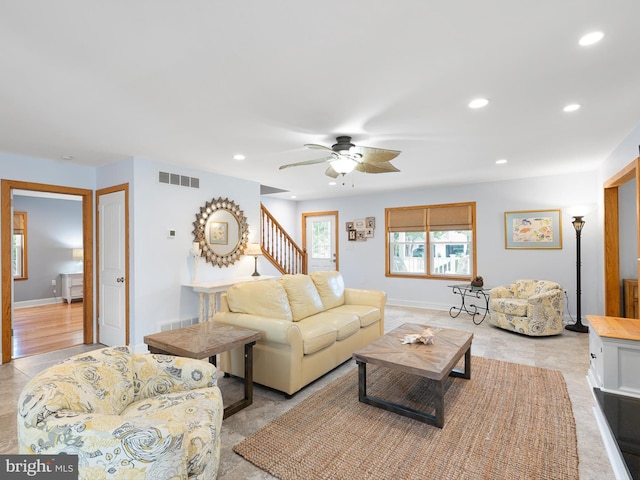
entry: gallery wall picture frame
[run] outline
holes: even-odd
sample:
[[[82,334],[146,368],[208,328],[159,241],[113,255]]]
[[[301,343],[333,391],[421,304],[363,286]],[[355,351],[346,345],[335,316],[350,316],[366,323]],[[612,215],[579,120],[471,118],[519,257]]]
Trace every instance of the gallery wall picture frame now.
[[[356,230],[348,230],[348,240],[351,241],[356,241]]]
[[[551,210],[529,210],[504,212],[505,231],[505,249],[562,249],[562,238],[561,209],[553,209]]]
[[[363,217],[363,219],[355,219],[353,222],[355,231],[356,230],[364,230],[366,227],[366,221]]]
[[[374,234],[374,229],[372,228],[366,228],[364,231],[364,236],[368,238],[373,238]]]
[[[372,229],[372,231],[375,227],[375,217],[366,217],[365,221],[366,225],[366,229]]]
[[[348,232],[352,230],[354,230],[354,222],[352,221],[348,222],[346,222],[346,229]]]

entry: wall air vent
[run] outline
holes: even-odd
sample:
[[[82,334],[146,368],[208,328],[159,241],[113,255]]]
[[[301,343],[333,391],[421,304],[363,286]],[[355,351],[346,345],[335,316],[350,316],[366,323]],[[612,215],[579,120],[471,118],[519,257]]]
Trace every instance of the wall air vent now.
[[[199,178],[186,176],[173,173],[158,171],[158,179],[159,183],[169,184],[174,185],[195,188],[199,188]]]

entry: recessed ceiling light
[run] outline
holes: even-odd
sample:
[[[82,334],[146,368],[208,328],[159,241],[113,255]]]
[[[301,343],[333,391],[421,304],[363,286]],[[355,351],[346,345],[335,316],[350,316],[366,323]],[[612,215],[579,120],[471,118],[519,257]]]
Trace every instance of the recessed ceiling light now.
[[[245,160],[246,157],[244,155],[240,154],[237,154],[233,156],[234,161],[235,160],[239,160],[237,161]]]
[[[582,107],[581,106],[580,104],[567,104],[563,109],[564,112],[573,112],[578,110]]]
[[[468,104],[469,108],[475,109],[484,107],[489,104],[489,100],[485,98],[478,98],[473,100]]]
[[[497,159],[495,163],[499,165],[504,164],[508,163],[506,159]]]
[[[583,46],[587,46],[592,45],[600,41],[604,36],[603,32],[597,31],[586,34],[579,39],[579,45]]]
[[[290,196],[291,199],[295,199],[298,198],[294,195]]]
[[[332,181],[328,183],[328,185],[333,186],[337,184],[335,181]]]
[[[73,160],[75,158],[71,155],[61,155],[60,159],[67,161]]]

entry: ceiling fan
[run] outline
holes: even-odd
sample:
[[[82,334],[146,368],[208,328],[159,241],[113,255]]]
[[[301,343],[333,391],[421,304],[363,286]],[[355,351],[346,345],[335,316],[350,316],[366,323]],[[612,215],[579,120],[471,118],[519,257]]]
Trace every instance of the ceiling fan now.
[[[326,169],[325,174],[336,179],[340,175],[344,175],[354,170],[366,173],[378,173],[398,172],[400,171],[389,162],[399,155],[400,151],[375,148],[354,145],[351,141],[351,136],[338,136],[335,141],[338,142],[331,147],[317,144],[307,144],[304,146],[311,149],[326,150],[330,152],[328,156],[318,159],[294,163],[280,166],[280,170],[292,167],[324,163],[329,163],[329,167]]]

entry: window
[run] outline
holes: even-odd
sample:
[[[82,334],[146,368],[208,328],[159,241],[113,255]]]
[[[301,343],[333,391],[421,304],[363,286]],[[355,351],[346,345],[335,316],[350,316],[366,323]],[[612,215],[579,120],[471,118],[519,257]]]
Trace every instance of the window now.
[[[11,254],[13,278],[16,280],[26,280],[28,277],[27,262],[27,212],[16,212],[13,213],[13,226]]]
[[[387,255],[387,276],[417,277],[424,278],[453,278],[461,280],[471,279],[475,274],[475,202],[467,203],[395,208],[386,209]]]
[[[331,221],[313,221],[312,226],[312,242],[311,257],[317,259],[331,259]]]

